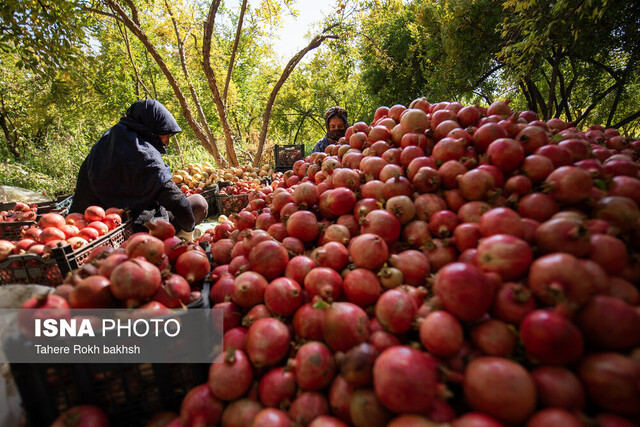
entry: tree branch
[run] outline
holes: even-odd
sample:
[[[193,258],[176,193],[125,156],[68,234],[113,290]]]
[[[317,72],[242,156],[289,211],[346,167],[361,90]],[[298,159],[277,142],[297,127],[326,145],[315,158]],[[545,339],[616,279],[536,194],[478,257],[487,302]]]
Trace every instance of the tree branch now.
[[[612,125],[612,127],[617,128],[618,128],[625,125],[638,118],[640,118],[640,110],[629,116],[617,123]]]
[[[173,24],[175,34],[178,47],[179,56],[182,70],[189,88],[191,96],[196,108],[200,122],[204,129],[208,137],[205,141],[205,147],[213,157],[218,167],[227,167],[226,163],[221,157],[214,137],[205,116],[198,96],[192,83],[188,69],[184,53],[184,39],[181,38],[177,21],[174,16],[167,0],[164,0],[165,6]]]
[[[215,16],[219,7],[221,0],[213,0],[211,4],[207,18],[205,22],[203,40],[203,62],[202,64],[207,81],[212,92],[224,133],[225,137],[225,145],[227,153],[227,157],[230,166],[237,167],[238,162],[228,121],[225,106],[219,91],[214,71],[211,66],[210,55],[211,57],[211,45]]]
[[[607,89],[601,94],[597,96],[590,106],[581,114],[578,116],[574,122],[574,126],[578,124],[586,117],[587,117],[591,110],[595,108],[602,99],[603,99],[612,91],[617,87],[617,83],[611,86]]]
[[[235,58],[238,49],[243,23],[245,13],[247,8],[248,0],[243,0],[240,14],[235,38],[229,62],[225,84],[223,92],[223,100],[226,106],[227,101],[227,97],[229,85],[231,80],[232,71],[234,66]]]
[[[334,24],[323,31],[320,35],[316,35],[307,46],[294,55],[284,68],[280,78],[274,87],[271,93],[263,114],[263,122],[257,152],[253,166],[258,167],[261,158],[267,133],[271,111],[277,95],[282,86],[298,64],[308,52],[320,46],[326,39],[336,39],[337,35],[325,34],[339,24]]]

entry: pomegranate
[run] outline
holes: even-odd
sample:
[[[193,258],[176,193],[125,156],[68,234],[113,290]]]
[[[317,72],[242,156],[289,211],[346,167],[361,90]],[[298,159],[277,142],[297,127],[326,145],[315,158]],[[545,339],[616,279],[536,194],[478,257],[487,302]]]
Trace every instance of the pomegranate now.
[[[289,418],[297,425],[308,425],[315,419],[321,416],[329,414],[329,406],[326,397],[321,393],[310,391],[306,391],[298,395],[289,408]]]
[[[408,250],[395,254],[391,255],[388,262],[394,267],[398,269],[402,272],[405,283],[416,286],[424,284],[430,273],[430,267],[428,259],[422,252],[415,250]]]
[[[421,322],[419,333],[420,341],[425,348],[432,354],[439,357],[447,357],[452,356],[459,352],[462,347],[464,339],[464,333],[461,325],[457,318],[446,311],[435,311],[428,314]]]
[[[396,412],[420,413],[430,406],[435,398],[436,392],[437,370],[435,361],[424,353],[418,350],[404,346],[397,346],[385,349],[375,361],[373,373],[374,385],[376,395],[389,410]]]
[[[256,320],[249,328],[246,340],[246,352],[254,367],[259,367],[274,366],[284,359],[288,353],[291,338],[288,327],[282,322],[274,318],[264,318]]]
[[[498,288],[490,310],[492,316],[503,321],[517,325],[527,314],[536,309],[536,304],[531,290],[522,284],[511,282],[507,282]]]
[[[214,396],[207,383],[192,388],[185,396],[180,407],[180,420],[183,426],[215,425],[220,422],[224,408],[224,404]]]
[[[311,341],[301,346],[298,350],[294,362],[296,382],[301,389],[308,390],[321,390],[328,386],[332,381],[336,371],[336,365],[331,351],[327,346],[320,342]]]
[[[251,425],[253,427],[290,427],[292,424],[290,420],[289,415],[284,411],[279,409],[271,408],[266,408],[257,413]]]
[[[259,384],[259,389],[260,401],[267,407],[279,407],[282,403],[287,401],[291,402],[294,398],[297,390],[295,374],[284,367],[278,367],[272,369],[263,376]]]
[[[110,287],[111,283],[107,278],[98,275],[96,276],[90,276],[84,279],[74,287],[69,296],[69,305],[73,308],[108,308],[114,306],[114,299]]]
[[[268,286],[267,280],[261,274],[251,271],[243,272],[235,278],[233,284],[233,289],[231,293],[231,298],[238,306],[245,308],[249,308],[261,303],[264,301],[264,295]]]
[[[210,366],[209,372],[208,385],[215,397],[224,401],[231,401],[237,399],[246,393],[250,386],[253,380],[253,371],[250,363],[246,355],[243,351],[236,349],[229,349],[217,357]]]
[[[493,290],[491,284],[485,277],[482,271],[476,267],[469,264],[456,262],[446,265],[437,273],[435,286],[436,294],[441,300],[445,308],[461,320],[475,320],[479,318],[487,312],[491,304],[493,297]]]
[[[84,216],[86,220],[90,222],[93,221],[101,221],[105,218],[106,214],[105,210],[102,207],[93,205],[95,206],[89,206],[84,212]]]
[[[120,264],[113,270],[110,277],[111,283],[111,291],[115,297],[121,300],[139,300],[153,296],[161,285],[162,278],[159,269],[142,257],[136,257]]]
[[[261,404],[249,398],[244,398],[232,402],[227,405],[222,415],[222,419],[221,421],[222,425],[230,427],[243,427],[250,426],[256,416],[263,408]]]
[[[345,275],[343,283],[343,290],[347,300],[359,306],[364,307],[374,304],[377,300],[381,292],[381,286],[379,281],[377,275],[369,270],[361,268],[357,268],[350,271]]]
[[[291,278],[299,284],[304,283],[305,278],[309,271],[310,271],[317,266],[314,260],[308,257],[303,255],[299,255],[292,258],[287,264],[285,271],[285,277]]]
[[[532,371],[531,375],[536,385],[539,404],[543,407],[558,407],[573,410],[582,410],[585,405],[585,392],[582,384],[573,372],[566,368],[553,366],[542,366]]]
[[[578,328],[571,322],[556,312],[545,310],[535,310],[524,317],[520,325],[520,336],[529,357],[544,364],[555,365],[565,365],[575,362],[583,355],[583,337]]]
[[[301,210],[292,214],[288,219],[286,225],[288,235],[299,239],[304,242],[312,242],[317,238],[319,230],[318,222],[314,214],[309,211]]]
[[[496,234],[481,240],[477,247],[477,265],[484,271],[498,273],[503,280],[508,281],[519,279],[526,274],[533,259],[533,254],[529,245],[523,240],[508,234]]]
[[[364,233],[355,237],[350,241],[348,249],[352,260],[357,266],[373,270],[377,270],[387,261],[389,254],[388,247],[385,241],[378,235],[370,233]]]
[[[593,184],[591,176],[588,172],[581,168],[573,166],[562,166],[550,173],[545,180],[545,184],[549,189],[549,194],[561,203],[576,203],[581,201],[589,196]]]
[[[175,267],[176,273],[184,277],[189,284],[197,283],[205,279],[206,276],[210,273],[211,267],[207,256],[203,253],[197,250],[188,250],[176,259]]]
[[[327,308],[321,323],[322,335],[324,342],[334,351],[346,351],[355,346],[367,340],[370,334],[370,327],[367,315],[363,309],[349,302],[334,302]]]
[[[640,345],[640,336],[637,332],[640,327],[640,312],[621,299],[605,295],[593,295],[576,315],[575,323],[582,332],[586,340],[592,347],[607,350],[616,350],[621,351],[631,349]]]
[[[512,355],[515,350],[517,342],[517,338],[515,333],[509,325],[503,321],[495,319],[488,319],[474,326],[471,331],[471,340],[477,350],[488,356],[492,356],[507,357]]]
[[[489,415],[506,424],[520,424],[527,420],[536,408],[536,391],[535,384],[531,376],[520,364],[504,358],[491,356],[485,356],[473,360],[468,364],[465,372],[463,388],[465,397],[471,408]]]
[[[281,277],[289,260],[289,256],[286,249],[277,241],[264,241],[259,243],[253,248],[249,254],[249,258],[251,265],[253,271],[262,275],[268,280],[272,280],[278,277]]]
[[[623,415],[636,415],[640,414],[640,408],[637,403],[640,399],[640,389],[638,385],[640,378],[640,363],[624,354],[614,353],[597,353],[588,356],[583,359],[578,369],[578,373],[588,395],[595,404],[604,409]]]
[[[321,341],[323,336],[322,333],[322,326],[326,313],[326,303],[313,304],[308,303],[302,305],[295,313],[292,321],[292,325],[296,335],[304,339]]]
[[[417,308],[415,301],[408,293],[398,289],[391,289],[384,292],[380,297],[376,303],[375,308],[376,319],[378,320],[385,330],[394,333],[405,333],[411,329]]]
[[[528,278],[528,285],[534,295],[544,303],[550,305],[566,304],[579,307],[586,303],[595,289],[587,271],[582,267],[580,260],[567,253],[554,253],[537,258],[531,265]]]
[[[385,427],[389,421],[393,416],[391,412],[384,406],[376,394],[373,389],[359,389],[354,391],[349,406],[349,413],[352,424],[357,427],[371,426],[374,427]]]
[[[302,303],[302,290],[300,286],[295,280],[285,277],[281,277],[272,281],[266,288],[264,294],[264,301],[267,307],[273,314],[286,317],[293,315]]]
[[[90,405],[78,405],[70,408],[61,413],[54,421],[51,425],[51,427],[66,427],[70,426],[85,427],[106,427],[110,426],[108,417],[101,409],[96,406]]]

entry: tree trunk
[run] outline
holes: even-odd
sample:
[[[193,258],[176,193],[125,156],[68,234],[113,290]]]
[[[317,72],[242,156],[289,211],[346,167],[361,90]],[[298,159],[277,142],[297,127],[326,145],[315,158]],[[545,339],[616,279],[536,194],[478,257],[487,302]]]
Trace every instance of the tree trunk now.
[[[549,120],[553,116],[556,94],[555,95],[557,77],[558,71],[558,66],[560,54],[559,52],[555,53],[554,57],[547,59],[552,66],[552,73],[551,78],[549,84],[549,90],[547,106],[547,111],[545,115],[545,120]]]
[[[183,115],[199,140],[208,151],[212,154],[209,147],[206,145],[207,137],[201,127],[194,118],[186,99],[175,78],[160,55],[146,35],[135,21],[137,15],[137,11],[131,3],[133,19],[113,0],[104,0],[120,17],[129,30],[142,42],[146,49],[154,59],[167,79],[174,92],[181,106]]]
[[[177,22],[172,12],[167,0],[165,0],[165,5],[173,23],[182,70],[189,88],[191,96],[196,108],[200,122],[208,136],[206,148],[213,156],[217,166],[221,168],[226,167],[227,163],[220,155],[217,145],[203,111],[199,98],[191,81],[184,54],[184,42],[181,38]],[[187,35],[185,39],[189,36]]]
[[[11,133],[12,133],[6,121],[4,111],[0,111],[0,126],[4,133],[7,140],[7,145],[9,150],[16,160],[18,160],[21,158],[21,154],[17,149],[15,141]]]
[[[263,153],[269,122],[271,111],[277,95],[282,86],[293,71],[297,65],[308,52],[320,46],[324,40],[331,38],[338,38],[334,35],[324,34],[335,26],[335,25],[324,30],[321,35],[316,35],[306,47],[301,50],[288,62],[283,71],[280,78],[272,90],[263,114],[263,121],[257,152],[253,164],[254,167],[258,167]]]
[[[213,0],[211,4],[208,16],[205,24],[203,42],[203,68],[208,83],[213,95],[225,136],[225,145],[227,153],[227,157],[230,166],[235,167],[239,166],[227,117],[225,106],[220,94],[214,72],[211,66],[210,58],[211,48],[211,42],[215,17],[221,0]]]
[[[244,16],[247,8],[248,0],[243,0],[237,28],[236,34],[232,51],[229,62],[228,68],[223,94],[223,100],[226,106],[227,100],[228,90],[231,79],[232,71],[234,66],[235,58],[238,48],[242,29]]]

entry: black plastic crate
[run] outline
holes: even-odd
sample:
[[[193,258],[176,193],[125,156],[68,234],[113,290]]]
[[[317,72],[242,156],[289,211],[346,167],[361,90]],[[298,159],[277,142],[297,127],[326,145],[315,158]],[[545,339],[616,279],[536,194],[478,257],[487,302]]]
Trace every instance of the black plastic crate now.
[[[90,242],[85,246],[74,251],[70,245],[60,246],[52,249],[52,256],[57,263],[61,271],[62,277],[66,277],[69,272],[82,266],[86,261],[93,249],[103,246],[110,246],[114,248],[120,247],[125,240],[133,234],[134,225],[132,220],[127,220],[121,225],[95,240]]]
[[[11,363],[10,367],[17,387],[20,393],[23,407],[30,426],[48,426],[64,411],[74,406],[84,404],[94,405],[102,409],[108,417],[111,425],[124,426],[136,426],[145,425],[157,412],[168,411],[179,413],[182,400],[189,390],[207,382],[210,363],[182,364],[177,363],[107,364],[31,364]],[[210,309],[209,292],[211,284],[204,281],[201,291],[201,297],[188,305],[188,309]],[[180,351],[185,342],[176,341],[175,347],[166,351]],[[14,338],[8,345],[20,345],[19,340]]]
[[[305,146],[302,144],[295,144],[291,145],[274,145],[274,154],[276,170],[280,168],[288,168],[285,170],[291,169],[296,161],[300,160],[305,158]]]
[[[216,197],[218,193],[218,185],[210,188],[205,189],[201,194],[207,202],[208,208],[208,216],[215,215],[217,214],[218,210],[217,204]]]
[[[87,404],[99,406],[107,415],[112,426],[142,426],[160,411],[178,412],[183,398],[189,390],[207,381],[209,364],[17,364],[10,364],[14,379],[21,396],[28,422],[32,426],[48,426],[64,411],[76,405]]]
[[[230,195],[222,194],[218,193],[216,197],[217,201],[218,214],[228,216],[231,214],[239,212],[247,206],[249,202],[248,194]]]
[[[36,225],[36,221],[4,221],[0,223],[0,239],[12,241],[17,241],[21,239],[22,231]]]
[[[51,258],[43,258],[35,254],[22,254],[18,255],[12,255],[0,263],[0,284],[38,284],[48,286],[56,286],[62,283],[63,277],[59,267],[55,259]]]
[[[53,212],[60,213],[66,215],[73,201],[73,194],[66,194],[57,197],[56,200],[49,201],[45,202],[35,203],[27,203],[31,206],[37,206],[37,214]],[[0,203],[0,210],[12,210],[15,206],[17,202],[7,202],[3,203]]]

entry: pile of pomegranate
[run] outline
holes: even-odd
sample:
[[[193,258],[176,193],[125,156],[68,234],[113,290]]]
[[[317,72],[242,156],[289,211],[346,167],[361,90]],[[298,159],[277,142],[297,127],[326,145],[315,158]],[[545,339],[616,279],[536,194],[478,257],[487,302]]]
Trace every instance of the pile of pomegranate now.
[[[34,221],[37,217],[38,206],[34,204],[35,205],[30,205],[26,203],[20,202],[16,202],[15,206],[9,210],[4,210],[0,211],[0,221],[3,222],[28,221]]]
[[[56,247],[60,244],[70,244],[74,250],[87,245],[91,241],[95,240],[121,225],[122,221],[123,209],[111,208],[105,210],[98,206],[89,206],[84,213],[72,213],[65,216],[58,213],[45,213],[36,218],[36,212],[32,210],[26,210],[22,212],[32,214],[33,218],[28,219],[36,222],[31,226],[21,231],[21,239],[16,242],[8,242],[0,241],[0,246],[5,246],[7,242],[12,244],[11,254],[19,254],[30,253],[42,256],[51,255],[51,249]]]
[[[179,414],[158,414],[171,425],[280,426],[431,426],[446,422],[453,426],[630,426],[640,424],[640,182],[638,172],[639,142],[620,136],[616,130],[593,126],[583,132],[556,118],[542,122],[534,112],[512,112],[507,102],[496,102],[485,108],[444,101],[433,105],[421,97],[408,106],[379,107],[371,125],[359,121],[349,128],[340,143],[299,161],[280,180],[249,194],[248,207],[204,233],[201,239],[209,241],[215,266],[210,296],[213,308],[224,312],[224,353],[211,365],[208,383],[194,388],[185,397]]]
[[[146,224],[150,232],[135,233],[119,247],[101,246],[92,250],[84,264],[69,274],[61,285],[57,286],[52,294],[32,298],[25,302],[23,308],[45,309],[50,308],[122,308],[166,309],[183,308],[201,297],[201,285],[212,269],[209,260],[203,248],[198,244],[187,242],[176,236],[174,227],[168,222],[158,218]]]

